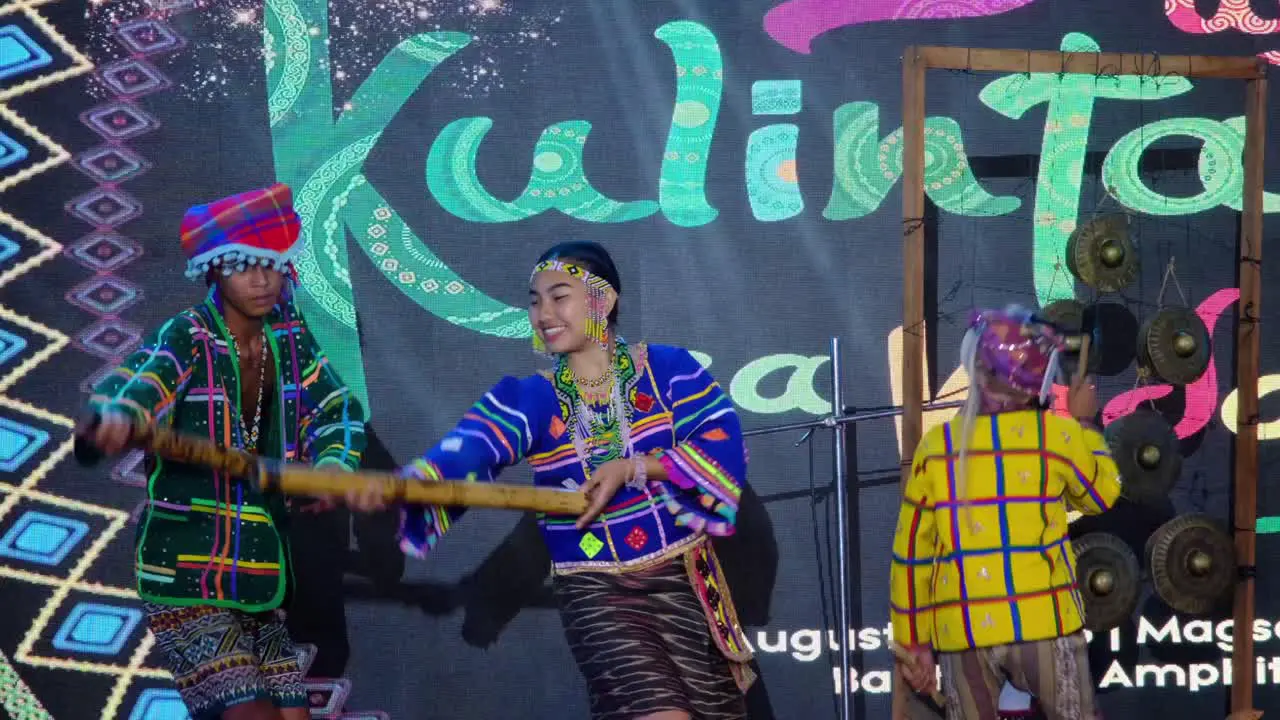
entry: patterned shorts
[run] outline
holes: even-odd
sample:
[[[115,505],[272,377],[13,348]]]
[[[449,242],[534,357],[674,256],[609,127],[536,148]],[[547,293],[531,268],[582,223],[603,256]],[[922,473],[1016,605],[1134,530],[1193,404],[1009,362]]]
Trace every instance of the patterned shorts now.
[[[1094,720],[1101,717],[1096,708],[1093,685],[1087,659],[1087,644],[1082,631],[1065,637],[941,654],[940,666],[948,720],[996,720],[1001,692],[1006,680],[1015,687],[1034,696],[1044,716],[1049,720]]]
[[[279,708],[308,707],[296,649],[283,622],[272,613],[254,614],[209,606],[179,607],[143,603],[149,625],[173,675],[180,694],[194,720],[214,720],[230,706],[266,699]]]

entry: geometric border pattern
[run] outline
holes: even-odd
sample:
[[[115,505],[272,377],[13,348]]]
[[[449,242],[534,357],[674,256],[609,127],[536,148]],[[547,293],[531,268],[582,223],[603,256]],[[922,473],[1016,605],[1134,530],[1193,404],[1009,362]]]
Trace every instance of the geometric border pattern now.
[[[186,707],[177,691],[170,688],[148,688],[142,692],[136,701],[128,720],[177,720],[181,718],[189,718]]]
[[[89,531],[89,526],[81,521],[34,511],[28,511],[19,520],[0,540],[0,556],[48,566],[59,566]],[[47,549],[41,548],[23,547],[23,541],[25,536],[41,527],[63,532],[62,536],[53,538],[56,542],[55,546]]]
[[[120,652],[142,620],[142,611],[135,607],[125,607],[88,602],[77,604],[55,635],[51,643],[59,650],[83,652],[104,655],[114,655]],[[110,637],[103,639],[84,637],[86,633],[98,632],[104,629],[108,630]],[[94,624],[106,625],[95,629]]]
[[[142,289],[112,276],[113,272],[131,263],[141,256],[140,246],[117,233],[115,229],[142,215],[142,205],[118,188],[120,184],[135,179],[150,169],[151,163],[123,143],[156,130],[161,124],[133,102],[137,97],[171,87],[169,79],[148,60],[185,47],[185,38],[164,19],[190,8],[167,8],[149,2],[150,9],[140,16],[121,23],[114,31],[114,38],[128,54],[124,59],[111,62],[96,69],[95,80],[111,96],[108,100],[80,114],[81,123],[102,137],[104,144],[77,156],[76,167],[98,182],[95,189],[66,204],[67,213],[92,225],[95,235],[115,235],[138,251],[121,255],[108,267],[99,267],[95,276],[66,295],[66,299],[97,318],[97,324],[80,334],[77,345],[80,349],[102,357],[107,362],[92,377],[99,378],[136,347],[140,337],[128,337],[128,341],[113,348],[87,341],[94,332],[118,330],[117,337],[128,330],[117,322],[120,313],[142,299]],[[113,286],[124,295],[118,302],[98,303],[87,296],[89,288],[98,289]],[[110,154],[124,169],[94,167],[92,161]]]
[[[69,337],[0,304],[0,318],[10,327],[45,339],[43,347],[0,369],[0,411],[68,431],[67,435],[56,440],[24,477],[0,480],[0,521],[13,512],[21,500],[48,509],[63,509],[105,519],[105,527],[78,552],[70,567],[60,572],[38,572],[0,563],[0,584],[15,581],[47,588],[52,592],[13,653],[12,660],[0,651],[0,707],[13,717],[35,720],[51,717],[18,673],[16,665],[95,672],[118,677],[103,709],[105,717],[114,716],[133,677],[169,678],[168,672],[141,667],[154,642],[149,635],[140,642],[127,666],[42,657],[34,647],[73,590],[101,597],[136,602],[133,590],[87,582],[84,575],[127,525],[127,513],[119,509],[91,504],[41,491],[39,485],[71,452],[71,419],[27,402],[9,393],[17,382],[67,346]],[[29,68],[24,80],[0,88],[0,117],[48,152],[46,159],[0,178],[0,191],[15,187],[68,161],[71,154],[9,107],[8,101],[91,72],[94,64],[38,11],[49,0],[18,0],[0,5],[0,18],[21,17],[38,36],[38,40],[48,42],[71,60],[69,66],[49,71],[46,66]],[[33,244],[37,251],[0,271],[0,295],[7,294],[18,281],[62,251],[62,245],[0,207],[0,224]]]
[[[0,459],[0,472],[9,473],[15,472],[49,442],[49,434],[45,431],[18,423],[0,416],[0,436],[6,439],[6,445],[10,442],[21,442],[21,448],[5,448],[8,456]]]
[[[90,581],[87,574],[113,543],[126,542],[132,514],[119,508],[90,503],[41,490],[40,485],[71,453],[73,420],[10,395],[17,382],[73,342],[71,337],[0,305],[0,318],[10,330],[30,335],[0,345],[6,356],[0,367],[0,412],[67,431],[58,438],[41,429],[37,444],[32,427],[21,425],[33,445],[42,445],[12,464],[27,474],[20,478],[0,477],[0,522],[21,504],[38,506],[47,513],[29,509],[0,541],[0,553],[29,562],[34,569],[0,562],[0,584],[14,581],[46,589],[50,593],[10,657],[0,650],[0,710],[19,720],[50,720],[50,716],[17,671],[20,666],[94,674],[112,679],[111,688],[101,705],[100,717],[141,720],[183,708],[173,687],[144,687],[128,709],[124,706],[134,681],[172,681],[169,671],[144,664],[156,645],[151,631],[137,632],[142,618],[135,589]],[[66,299],[97,316],[88,329],[75,333],[81,347],[108,360],[92,377],[99,377],[137,346],[136,329],[118,321],[117,314],[141,300],[141,288],[111,274],[141,257],[142,246],[114,230],[142,213],[142,205],[118,187],[150,170],[151,163],[123,143],[159,128],[160,122],[132,102],[139,96],[171,87],[153,62],[155,57],[183,48],[187,42],[166,19],[204,6],[196,0],[149,0],[147,14],[118,24],[113,35],[131,58],[99,69],[97,79],[113,97],[78,117],[104,141],[74,158],[74,168],[97,182],[95,189],[66,205],[68,213],[92,224],[90,232],[67,248],[0,208],[0,250],[12,249],[18,236],[35,245],[37,251],[0,271],[0,289],[15,283],[48,260],[62,253],[94,273],[95,278],[73,288]],[[92,62],[68,41],[38,11],[38,7],[58,0],[0,0],[0,19],[20,13],[43,41],[47,39],[71,60],[70,66],[0,89],[0,117],[48,152],[48,158],[6,176],[0,166],[0,192],[73,159],[68,152],[6,106],[9,100],[96,70]],[[306,678],[310,702],[324,702],[340,716],[351,688],[348,679]],[[118,482],[136,482],[137,458],[125,457],[113,473]],[[384,712],[350,713],[360,720],[388,720]],[[98,521],[89,523],[54,514],[60,509]],[[106,337],[111,329],[129,341],[119,344]],[[51,656],[56,652],[74,651],[77,656]],[[33,344],[30,334],[45,339]],[[34,525],[37,533],[23,535]]]

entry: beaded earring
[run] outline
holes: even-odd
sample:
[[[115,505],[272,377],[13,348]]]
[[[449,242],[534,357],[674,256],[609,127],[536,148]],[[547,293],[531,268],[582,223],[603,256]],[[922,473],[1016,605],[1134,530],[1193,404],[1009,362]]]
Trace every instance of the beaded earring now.
[[[608,344],[608,307],[609,293],[613,288],[604,278],[594,275],[580,266],[558,260],[547,260],[535,266],[530,278],[541,272],[550,270],[563,272],[583,282],[586,287],[587,316],[584,332],[589,339],[607,350]],[[535,352],[542,355],[550,355],[542,338],[535,330],[533,334],[533,344]]]

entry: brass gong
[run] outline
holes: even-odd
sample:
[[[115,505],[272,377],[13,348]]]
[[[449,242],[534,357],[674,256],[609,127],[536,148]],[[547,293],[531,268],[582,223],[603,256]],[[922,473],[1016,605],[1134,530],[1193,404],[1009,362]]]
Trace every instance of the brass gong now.
[[[1157,503],[1166,498],[1180,476],[1182,461],[1178,440],[1171,425],[1157,412],[1143,408],[1116,420],[1105,427],[1104,434],[1121,476],[1122,495],[1137,503]]]
[[[1109,533],[1093,532],[1071,541],[1076,558],[1076,576],[1085,609],[1084,626],[1094,632],[1103,632],[1119,626],[1132,615],[1136,607],[1141,579],[1139,562],[1133,550],[1120,538]]]
[[[1193,310],[1183,307],[1167,307],[1158,311],[1145,321],[1139,332],[1138,345],[1138,360],[1140,365],[1165,382],[1176,385],[1185,385],[1195,382],[1205,373],[1211,360],[1211,339],[1207,326]]]
[[[1128,232],[1128,217],[1122,214],[1110,214],[1097,217],[1076,228],[1069,237],[1066,249],[1066,264],[1072,275],[1085,285],[1100,292],[1116,292],[1128,286],[1137,276],[1140,266],[1137,246]]]
[[[1206,515],[1197,513],[1175,517],[1157,529],[1148,543],[1150,550],[1148,565],[1156,593],[1169,607],[1178,612],[1195,615],[1208,613],[1225,601],[1233,590],[1237,572],[1236,556],[1232,538],[1217,521]]]

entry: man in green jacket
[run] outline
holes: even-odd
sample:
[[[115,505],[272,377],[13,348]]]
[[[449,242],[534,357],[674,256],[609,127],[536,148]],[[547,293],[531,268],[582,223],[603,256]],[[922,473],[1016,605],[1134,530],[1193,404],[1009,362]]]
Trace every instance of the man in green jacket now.
[[[279,184],[190,209],[182,221],[181,238],[189,278],[204,278],[210,289],[204,301],[168,320],[92,392],[89,408],[101,418],[90,439],[102,451],[111,455],[127,448],[135,425],[155,423],[266,457],[349,470],[357,469],[365,446],[363,411],[328,362],[292,301],[296,275],[290,262],[300,248],[299,225],[288,187]],[[265,495],[246,480],[149,457],[148,501],[139,523],[136,556],[137,587],[151,628],[194,720],[305,720],[308,710],[296,650],[279,615],[292,583],[285,502],[278,495]]]

